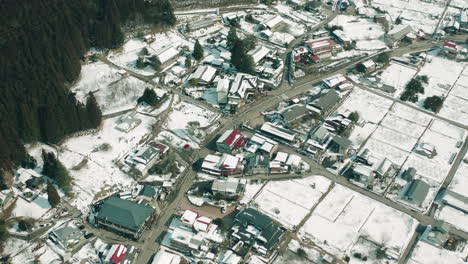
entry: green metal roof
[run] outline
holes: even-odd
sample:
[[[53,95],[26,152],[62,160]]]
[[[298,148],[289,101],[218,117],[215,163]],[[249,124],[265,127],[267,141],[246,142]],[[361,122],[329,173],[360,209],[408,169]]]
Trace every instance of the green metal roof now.
[[[112,196],[103,202],[97,210],[96,218],[99,219],[111,222],[111,223],[122,226],[135,231],[140,229],[144,224],[149,216],[153,213],[154,209],[150,207],[117,197],[118,196]]]

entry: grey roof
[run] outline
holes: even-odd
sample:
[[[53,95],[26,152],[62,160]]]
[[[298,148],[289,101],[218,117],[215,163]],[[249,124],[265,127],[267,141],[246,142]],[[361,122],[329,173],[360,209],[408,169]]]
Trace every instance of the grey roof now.
[[[388,85],[385,84],[380,87],[378,87],[379,90],[389,93],[394,93],[396,91],[395,87]]]
[[[411,179],[415,176],[417,171],[416,170],[415,168],[411,167],[407,169],[403,172],[402,177],[402,178],[407,179]]]
[[[303,105],[295,105],[282,114],[285,121],[290,122],[295,120],[309,113],[309,110]]]
[[[53,231],[54,235],[64,243],[66,243],[71,240],[75,240],[80,238],[82,234],[80,230],[77,228],[71,225],[65,225],[61,227],[60,227]]]
[[[125,227],[129,229],[137,231],[144,225],[146,221],[152,214],[154,210],[153,208],[114,196],[112,196],[104,201],[97,209],[96,219],[99,219],[111,222],[111,223]]]
[[[334,90],[330,90],[325,94],[320,96],[314,103],[313,101],[313,105],[319,108],[324,111],[326,111],[332,107],[337,103],[339,102],[341,98],[340,97],[338,93]]]
[[[333,142],[340,146],[340,149],[348,149],[350,145],[351,147],[352,142],[347,138],[340,136],[334,136],[333,138]]]
[[[144,185],[142,189],[139,194],[140,195],[152,198],[153,197],[156,195],[156,192],[153,186],[148,185]]]
[[[328,130],[323,126],[319,126],[313,133],[311,137],[313,139],[321,142],[322,141],[326,139],[329,135],[330,134]]]
[[[241,184],[239,179],[233,178],[230,178],[226,179],[217,179],[213,181],[212,188],[213,191],[218,191],[232,193],[237,193],[240,189]]]
[[[416,179],[411,182],[409,187],[405,195],[408,199],[409,200],[416,204],[422,204],[422,203],[425,199],[428,193],[430,186],[425,182],[419,179]]]
[[[234,219],[244,226],[251,225],[261,230],[261,236],[265,238],[268,242],[263,245],[268,249],[269,249],[276,245],[279,241],[284,233],[284,229],[274,223],[272,219],[265,215],[252,208],[246,208],[238,213]]]

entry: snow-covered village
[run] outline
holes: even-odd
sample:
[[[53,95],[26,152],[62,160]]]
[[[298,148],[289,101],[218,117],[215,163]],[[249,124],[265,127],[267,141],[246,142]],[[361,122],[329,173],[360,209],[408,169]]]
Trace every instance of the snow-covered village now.
[[[58,140],[24,141],[25,159],[14,166],[9,185],[0,185],[0,263],[181,264],[321,264],[462,264],[468,261],[468,0],[271,0],[230,2],[222,1],[172,1],[173,26],[151,26],[142,22],[122,23],[122,45],[109,48],[88,47],[80,59],[81,69],[77,78],[65,86],[81,106],[101,112],[95,127],[72,131]]]

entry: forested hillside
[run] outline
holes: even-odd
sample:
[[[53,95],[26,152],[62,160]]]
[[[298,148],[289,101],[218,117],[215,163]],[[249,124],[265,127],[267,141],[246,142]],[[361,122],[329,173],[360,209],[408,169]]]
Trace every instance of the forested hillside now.
[[[87,49],[93,46],[100,48],[115,48],[122,44],[124,37],[120,27],[125,21],[137,15],[144,18],[146,22],[173,25],[175,21],[170,3],[166,0],[147,1],[143,0],[4,0],[1,5],[0,14],[0,81],[0,166],[0,190],[4,185],[3,177],[5,171],[11,169],[23,159],[25,154],[23,144],[38,141],[56,143],[66,135],[77,131],[97,127],[100,122],[100,110],[91,94],[88,99],[86,105],[80,104],[68,90],[69,85],[79,76],[81,68],[80,60]]]

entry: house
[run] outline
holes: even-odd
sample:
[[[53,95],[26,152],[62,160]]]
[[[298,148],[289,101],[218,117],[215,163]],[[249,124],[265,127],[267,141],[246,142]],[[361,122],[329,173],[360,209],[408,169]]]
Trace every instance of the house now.
[[[245,142],[245,138],[244,137],[239,131],[230,129],[231,130],[226,130],[216,142],[217,150],[222,153],[232,154],[235,150],[241,147],[242,147]]]
[[[240,196],[243,192],[245,188],[246,180],[237,178],[227,177],[229,178],[223,179],[215,179],[213,182],[212,186],[212,190],[214,195],[218,194],[229,197]]]
[[[302,105],[295,105],[290,108],[289,108],[282,113],[284,120],[290,124],[295,122],[306,116],[310,114],[310,111],[306,106]]]
[[[439,247],[443,247],[450,237],[450,226],[446,222],[439,220],[434,220],[433,224],[430,226],[428,226],[423,234],[421,239],[426,242],[435,246]]]
[[[144,185],[143,185],[139,188],[138,189],[137,199],[141,199],[145,200],[150,201],[154,200],[157,196],[159,192],[153,186],[146,184]]]
[[[331,140],[328,146],[328,147],[332,152],[337,153],[342,155],[346,155],[347,154],[349,149],[352,144],[352,141],[347,138],[340,136],[335,135],[331,137]]]
[[[264,29],[268,29],[274,32],[275,31],[279,30],[282,26],[284,24],[283,19],[281,16],[277,15],[266,19],[263,21],[262,21],[261,25]]]
[[[219,22],[219,19],[215,18],[208,18],[204,19],[193,21],[187,24],[187,30],[191,32],[201,29],[207,28],[212,26]]]
[[[287,129],[277,126],[269,122],[265,122],[261,127],[260,130],[264,133],[268,135],[272,136],[280,140],[290,143],[294,141],[296,137],[296,133]]]
[[[456,19],[452,19],[446,23],[445,24],[443,27],[443,30],[448,33],[458,33],[456,32],[460,31],[460,25],[459,21],[455,20]]]
[[[206,233],[209,232],[213,232],[217,227],[217,226],[213,224],[213,220],[205,216],[202,216],[190,210],[186,210],[180,218],[181,223],[185,224],[187,226],[192,228],[197,232],[202,232]]]
[[[312,37],[315,39],[327,37],[329,34],[329,32],[325,30],[319,30],[317,31],[316,31],[312,33]]]
[[[191,80],[193,79],[197,81],[199,85],[208,85],[212,82],[216,75],[217,71],[214,67],[206,65],[202,65],[197,68],[194,73],[192,73],[188,79]]]
[[[464,32],[467,32],[468,30],[468,8],[467,8],[460,10],[460,30]]]
[[[136,115],[136,111],[132,111],[132,112],[120,117],[116,123],[118,124],[115,127],[116,129],[125,133],[127,133],[134,129],[136,127],[142,123],[141,119],[137,118]]]
[[[313,150],[318,150],[323,151],[327,149],[332,139],[331,133],[324,127],[326,126],[318,126],[318,127],[314,129],[312,133],[310,135],[308,140],[306,141],[306,145]],[[313,151],[308,151],[311,152],[315,152]]]
[[[269,171],[269,166],[271,157],[270,157],[268,153],[259,151],[255,152],[258,148],[255,148],[254,152],[247,153],[244,158],[245,163],[244,166],[244,174],[248,175],[261,174],[267,174]],[[253,146],[255,145],[251,145],[251,147]]]
[[[230,80],[225,78],[223,78],[219,80],[218,81],[216,89],[217,95],[217,100],[219,105],[222,106],[226,105],[228,102],[228,96],[230,85]]]
[[[267,40],[273,35],[273,32],[271,30],[267,29],[263,30],[262,29],[259,33],[259,36],[264,39],[268,39]]]
[[[326,87],[325,88],[331,89],[336,88],[340,85],[346,82],[347,82],[347,78],[342,74],[338,74],[333,76],[332,76],[322,80],[322,84]]]
[[[153,258],[151,264],[180,264],[182,260],[181,256],[168,252],[169,251],[159,250]]]
[[[242,259],[242,257],[236,254],[231,250],[227,250],[222,257],[219,263],[220,264],[237,264],[241,263]]]
[[[21,168],[17,170],[16,175],[16,182],[15,180],[16,185],[19,189],[23,189],[23,188],[27,187],[27,183],[29,180],[29,182],[35,178],[42,178],[42,175],[34,170],[32,169],[27,169]]]
[[[442,50],[447,54],[452,56],[456,56],[458,53],[458,47],[456,43],[445,41],[443,45]]]
[[[368,61],[364,61],[362,64],[364,67],[366,71],[366,73],[370,73],[376,70],[377,68],[377,64],[372,60],[366,60]]]
[[[334,30],[332,33],[332,35],[338,43],[345,46],[351,44],[352,40],[348,37],[344,31],[340,30]]]
[[[163,69],[175,62],[177,60],[179,53],[179,51],[172,46],[170,46],[156,52],[155,54],[161,64],[161,69]]]
[[[374,176],[374,172],[371,167],[359,163],[358,162],[353,169],[353,173],[354,179],[363,184],[367,187],[372,186],[375,177]]]
[[[169,150],[168,146],[164,144],[156,142],[151,142],[143,146],[126,155],[123,160],[124,164],[123,170],[127,172],[132,172],[135,176],[143,177],[147,175],[149,170],[159,161],[164,157]]]
[[[391,94],[394,94],[396,92],[396,88],[393,86],[392,86],[385,84],[381,84],[383,85],[379,85],[375,88],[377,89],[384,92]]]
[[[427,183],[422,180],[418,179],[412,181],[406,186],[407,187],[402,189],[402,192],[401,199],[409,202],[418,206],[421,206],[425,199],[427,195],[430,188],[430,187]]]
[[[315,39],[307,43],[308,46],[312,54],[322,59],[331,57],[336,48],[336,43],[328,37],[323,37],[325,38]]]
[[[155,36],[151,34],[148,34],[143,37],[143,38],[146,43],[151,43],[155,41]]]
[[[60,248],[64,250],[69,251],[74,246],[83,238],[83,234],[81,230],[69,221],[63,224],[49,233],[48,236],[50,241],[51,241]]]
[[[258,151],[266,153],[270,159],[271,159],[276,152],[279,146],[278,142],[275,141],[258,133],[256,133],[251,137],[249,142],[256,145],[255,151],[251,152],[254,153],[258,150]]]
[[[272,219],[252,208],[246,208],[237,213],[234,219],[234,224],[231,230],[232,234],[231,235],[235,241],[241,241],[250,246],[258,253],[265,256],[270,254],[278,245],[285,232],[284,228],[276,224]]]
[[[251,99],[256,92],[259,86],[259,81],[258,77],[251,75],[243,73],[237,73],[237,74],[230,88],[228,95],[228,103],[230,109],[234,110],[243,105],[247,99]]]
[[[414,147],[413,152],[417,153],[424,156],[431,158],[436,155],[436,153],[435,146],[432,145],[428,143],[424,143],[422,142],[420,143],[419,143]]]
[[[404,171],[401,175],[401,178],[408,181],[412,181],[413,180],[415,176],[417,171],[416,170],[415,168],[411,167],[410,167]]]
[[[400,25],[396,26],[386,34],[385,34],[384,38],[386,43],[391,46],[392,46],[396,43],[402,40],[405,36],[413,31],[412,27],[409,25]]]
[[[295,172],[301,171],[303,166],[302,159],[300,156],[294,154],[290,154],[292,155],[289,155],[287,162],[286,160],[286,165],[288,166],[291,171],[297,171]]]
[[[240,158],[224,153],[220,155],[216,155],[212,154],[206,156],[201,166],[201,170],[205,173],[218,176],[226,176],[235,174],[239,172],[240,166]]]
[[[323,115],[327,115],[333,108],[336,105],[340,102],[341,98],[338,93],[334,90],[329,90],[326,94],[321,94],[319,98],[315,100],[311,103],[309,103],[309,106],[312,106],[313,110]]]
[[[127,247],[123,245],[118,244],[114,244],[116,245],[113,245],[106,251],[104,255],[105,257],[103,261],[104,264],[118,264],[123,263],[124,260],[126,256],[127,251]]]
[[[272,54],[273,51],[270,49],[262,45],[260,45],[248,52],[248,55],[250,55],[256,65],[260,63],[264,58]]]
[[[117,197],[118,196],[112,196],[99,202],[93,206],[88,217],[90,223],[99,228],[103,228],[118,234],[135,240],[139,238],[144,230],[153,219],[154,209],[150,207]]]

